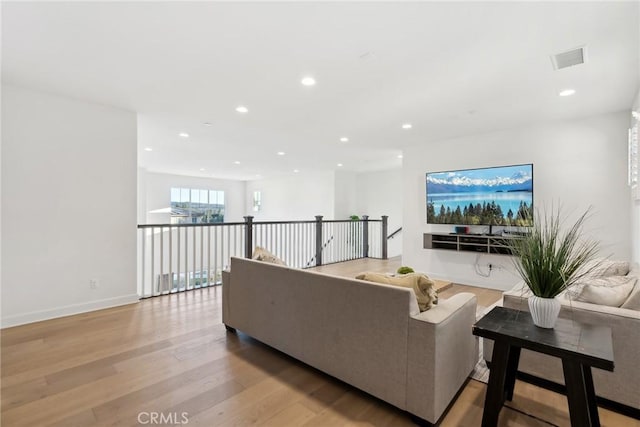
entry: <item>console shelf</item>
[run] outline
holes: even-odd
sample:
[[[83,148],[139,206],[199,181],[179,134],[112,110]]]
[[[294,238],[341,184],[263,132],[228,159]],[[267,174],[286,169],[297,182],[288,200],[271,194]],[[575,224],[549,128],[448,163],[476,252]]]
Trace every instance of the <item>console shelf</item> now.
[[[486,235],[434,233],[425,233],[423,236],[423,247],[426,249],[435,249],[456,251],[486,253],[490,254],[507,255],[511,254],[506,242],[510,239],[520,238],[517,236],[498,236]]]

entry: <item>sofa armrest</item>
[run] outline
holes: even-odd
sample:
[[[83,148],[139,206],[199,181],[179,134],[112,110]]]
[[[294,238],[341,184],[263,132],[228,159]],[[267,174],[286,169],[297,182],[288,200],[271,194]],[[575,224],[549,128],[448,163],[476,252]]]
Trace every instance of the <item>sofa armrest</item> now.
[[[461,293],[445,300],[441,300],[432,309],[410,317],[409,322],[407,398],[407,410],[433,423],[439,419],[464,383],[478,360],[478,340],[472,333],[472,326],[475,322],[477,303],[476,295],[469,293]]]
[[[413,319],[433,324],[441,323],[459,310],[470,310],[473,304],[473,318],[475,321],[475,311],[477,304],[477,297],[471,293],[464,292],[455,295],[447,299],[440,299],[437,304],[432,307],[432,309],[411,316]]]

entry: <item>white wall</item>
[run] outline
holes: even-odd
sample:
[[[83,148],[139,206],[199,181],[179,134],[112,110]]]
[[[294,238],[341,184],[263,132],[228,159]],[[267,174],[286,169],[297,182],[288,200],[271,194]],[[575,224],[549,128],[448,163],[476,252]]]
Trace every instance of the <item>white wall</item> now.
[[[146,224],[165,224],[170,223],[170,213],[150,213],[150,211],[170,207],[171,188],[175,187],[225,191],[225,222],[242,222],[246,211],[245,202],[245,182],[241,181],[184,176],[149,172],[142,169],[139,172],[141,185],[145,187],[145,193],[141,193],[140,197],[144,197],[144,207],[138,208],[146,210]]]
[[[380,219],[383,214],[389,216],[388,223],[388,232],[389,234],[402,227],[403,215],[403,187],[402,189],[403,178],[402,169],[362,173],[358,173],[356,183],[357,193],[356,197],[358,214],[367,214],[373,219]],[[397,256],[402,254],[402,248],[404,232],[400,232],[393,238],[388,240],[388,256],[391,257]]]
[[[20,88],[2,85],[2,246],[2,323],[3,327],[133,302],[137,301],[136,280],[136,114],[131,112]],[[89,279],[99,279],[99,288],[90,290]]]
[[[631,207],[631,231],[632,251],[631,258],[635,263],[640,263],[640,198],[636,200],[635,194],[640,195],[640,189],[636,189],[633,191],[630,190]],[[631,110],[640,113],[640,90],[639,90]],[[629,126],[640,125],[636,119],[632,118]]]
[[[334,219],[334,207],[335,203],[334,194],[334,173],[330,171],[323,171],[319,172],[305,172],[246,182],[246,207],[248,215],[253,215],[255,221],[285,220],[313,220],[316,215],[323,215],[324,219]],[[253,191],[261,190],[262,198],[262,210],[258,212],[252,212]]]
[[[348,171],[335,171],[334,196],[335,203],[334,210],[334,218],[337,220],[345,220],[350,218],[350,216],[355,215],[361,216],[363,214],[369,214],[365,211],[358,211],[356,196],[358,192],[357,185],[357,173]]]
[[[592,237],[602,242],[604,255],[611,254],[614,258],[629,259],[631,252],[630,232],[630,205],[626,174],[628,111],[570,121],[555,122],[415,146],[404,150],[403,186],[404,190],[404,228],[403,263],[438,277],[447,278],[459,283],[502,289],[508,289],[518,281],[507,256],[481,255],[478,261],[483,268],[490,262],[506,268],[491,273],[489,278],[482,277],[474,271],[477,254],[423,249],[423,232],[451,231],[451,226],[427,225],[425,203],[425,172],[527,163],[534,163],[534,204],[539,207],[560,201],[569,221],[575,220],[589,205],[593,205],[593,214],[587,225]]]

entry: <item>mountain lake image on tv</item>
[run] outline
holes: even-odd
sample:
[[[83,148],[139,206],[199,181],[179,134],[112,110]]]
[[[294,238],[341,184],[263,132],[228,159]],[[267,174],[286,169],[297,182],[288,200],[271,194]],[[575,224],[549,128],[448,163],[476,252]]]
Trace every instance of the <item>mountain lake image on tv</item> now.
[[[427,223],[432,224],[488,225],[519,226],[531,226],[533,222],[533,164],[518,165],[428,173],[426,179]]]

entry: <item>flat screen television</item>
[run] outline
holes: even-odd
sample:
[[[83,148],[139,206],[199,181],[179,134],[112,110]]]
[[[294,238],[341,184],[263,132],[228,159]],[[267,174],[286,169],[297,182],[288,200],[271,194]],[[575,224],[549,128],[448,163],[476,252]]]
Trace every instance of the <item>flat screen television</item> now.
[[[432,224],[480,225],[493,225],[526,227],[533,225],[533,164],[516,165],[426,173],[426,182],[427,223]]]

